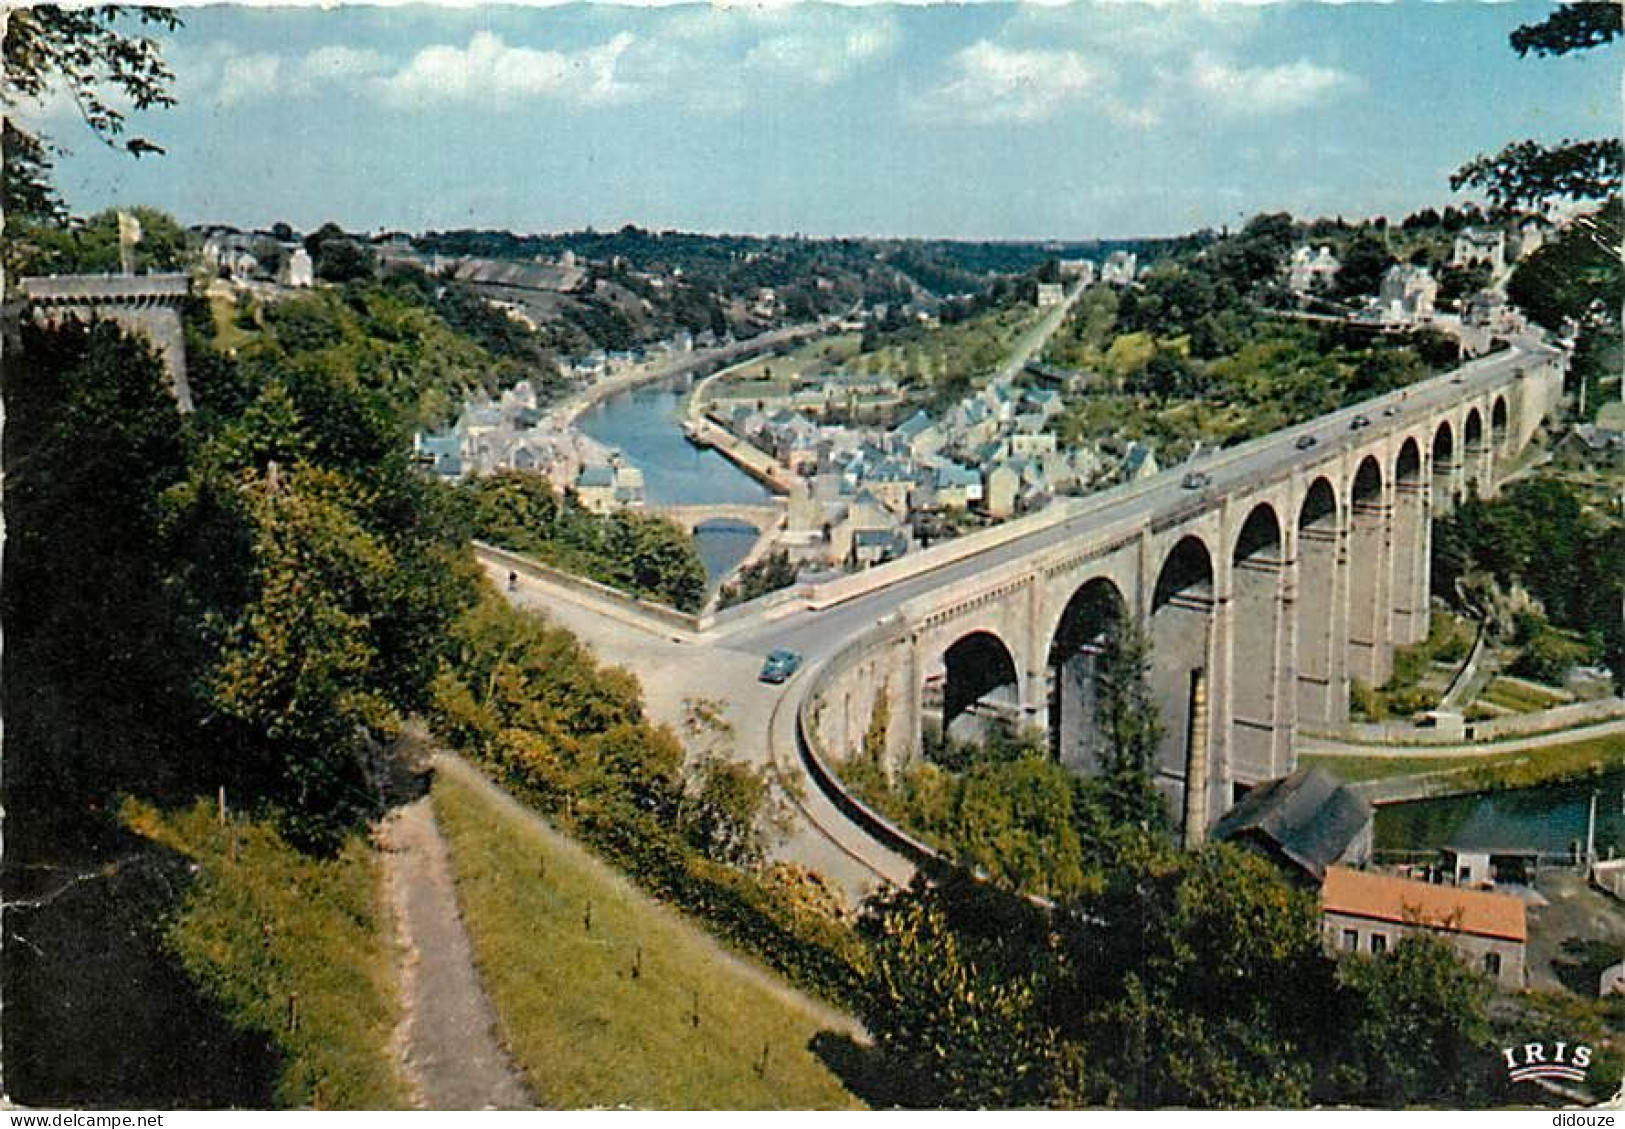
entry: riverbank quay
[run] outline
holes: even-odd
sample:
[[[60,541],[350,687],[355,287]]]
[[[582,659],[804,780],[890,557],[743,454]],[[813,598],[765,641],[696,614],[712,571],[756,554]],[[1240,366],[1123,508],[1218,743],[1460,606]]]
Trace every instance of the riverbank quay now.
[[[596,382],[567,398],[553,410],[559,427],[572,427],[578,418],[601,402],[614,396],[662,380],[690,376],[712,365],[729,366],[746,362],[764,353],[816,337],[831,330],[827,322],[800,324],[762,334],[756,337],[683,355],[646,362],[621,373]]]
[[[684,421],[684,433],[691,443],[715,450],[745,473],[778,495],[788,495],[798,479],[787,467],[753,445],[737,436],[709,418]]]

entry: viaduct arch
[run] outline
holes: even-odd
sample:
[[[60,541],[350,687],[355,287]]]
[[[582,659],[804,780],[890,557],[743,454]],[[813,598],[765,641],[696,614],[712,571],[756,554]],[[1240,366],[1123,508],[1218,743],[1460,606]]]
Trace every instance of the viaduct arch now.
[[[1116,626],[1133,618],[1150,642],[1150,686],[1162,723],[1154,777],[1187,841],[1197,841],[1245,789],[1293,770],[1296,734],[1346,723],[1351,679],[1380,684],[1391,672],[1393,649],[1425,638],[1428,624],[1431,521],[1473,490],[1490,495],[1504,466],[1524,448],[1559,401],[1565,354],[1527,340],[1514,349],[1306,425],[1210,455],[1193,481],[1180,466],[1155,479],[1053,507],[989,549],[986,564],[902,602],[853,661],[830,674],[813,705],[821,733],[862,731],[861,704],[884,691],[895,704],[887,748],[899,761],[918,754],[921,719],[937,711],[949,728],[966,715],[996,716],[1043,731],[1056,759],[1081,774],[1100,771],[1102,743],[1097,710],[1099,665]],[[834,716],[830,702],[845,701],[846,717]]]

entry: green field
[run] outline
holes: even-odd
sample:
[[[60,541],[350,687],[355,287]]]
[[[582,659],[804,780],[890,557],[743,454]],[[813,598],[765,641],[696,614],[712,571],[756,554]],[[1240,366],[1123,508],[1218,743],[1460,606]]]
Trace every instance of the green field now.
[[[856,333],[845,333],[817,339],[800,346],[784,356],[768,355],[744,365],[730,373],[724,380],[729,384],[766,380],[787,381],[804,374],[815,374],[839,370],[858,353],[862,337]]]
[[[859,1105],[808,1047],[815,1035],[833,1028],[838,1019],[742,959],[724,953],[713,939],[680,916],[656,904],[571,840],[543,828],[476,784],[442,771],[432,790],[436,814],[448,842],[464,918],[488,994],[497,1013],[500,1036],[543,1104],[567,1108],[596,1107],[755,1109],[842,1109]]]
[[[1412,755],[1385,757],[1361,757],[1301,755],[1298,761],[1303,766],[1318,766],[1346,781],[1358,781],[1465,769],[1463,790],[1482,791],[1527,787],[1556,780],[1586,776],[1625,766],[1625,736],[1616,735],[1589,739],[1530,750],[1491,754],[1478,758],[1429,756],[1423,748]]]
[[[197,876],[167,931],[167,941],[191,975],[239,1027],[264,1033],[283,1055],[276,1095],[280,1105],[293,1108],[374,1109],[409,1108],[409,1096],[390,1049],[399,1014],[391,928],[381,895],[377,854],[357,835],[331,858],[312,858],[287,845],[268,822],[235,817],[221,825],[206,802],[181,812],[165,812],[131,801],[121,814],[130,830],[188,856],[197,867]]]
[[[958,322],[931,326],[912,326],[883,335],[881,348],[857,357],[854,364],[859,371],[885,373],[922,387],[946,383],[954,389],[968,391],[993,373],[1006,359],[1021,336],[1043,316],[1033,306],[1017,305],[989,310]]]

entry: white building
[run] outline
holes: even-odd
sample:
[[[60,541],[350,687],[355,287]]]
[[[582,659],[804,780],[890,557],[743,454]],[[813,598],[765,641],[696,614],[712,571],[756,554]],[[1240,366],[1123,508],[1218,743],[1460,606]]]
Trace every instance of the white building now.
[[[1138,267],[1137,254],[1132,252],[1115,251],[1110,254],[1101,270],[1101,281],[1111,285],[1127,285],[1133,282],[1137,275]]]
[[[1328,288],[1342,266],[1328,245],[1317,248],[1302,246],[1293,251],[1288,268],[1288,288],[1297,294],[1303,295]]]
[[[1498,229],[1467,228],[1458,233],[1454,244],[1451,262],[1454,266],[1463,267],[1477,263],[1482,263],[1489,266],[1493,278],[1499,278],[1506,268],[1506,243],[1504,233]]]
[[[296,288],[307,288],[314,285],[315,278],[312,258],[303,246],[295,246],[287,255],[282,281],[283,285]]]
[[[1381,321],[1390,324],[1416,324],[1432,320],[1438,285],[1425,267],[1406,264],[1397,264],[1389,269],[1383,277],[1378,298],[1378,314]]]

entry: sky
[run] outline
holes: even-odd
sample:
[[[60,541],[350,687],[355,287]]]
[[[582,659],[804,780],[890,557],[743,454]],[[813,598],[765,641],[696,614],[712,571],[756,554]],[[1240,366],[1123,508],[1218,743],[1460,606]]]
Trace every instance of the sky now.
[[[1068,240],[1177,234],[1282,209],[1303,217],[1393,215],[1453,202],[1447,178],[1462,162],[1514,139],[1617,135],[1621,128],[1620,45],[1554,59],[1518,58],[1506,41],[1512,28],[1544,17],[1550,4],[1458,1],[1373,4],[1198,2],[834,6],[780,1],[767,6],[672,6],[190,8],[163,44],[178,105],[131,116],[130,131],[165,146],[166,155],[135,160],[96,143],[60,94],[21,112],[71,151],[58,160],[58,184],[74,211],[150,203],[186,222],[264,226],[280,219],[306,231],[330,219],[353,231],[486,227],[528,232],[639,227],[713,232]]]

